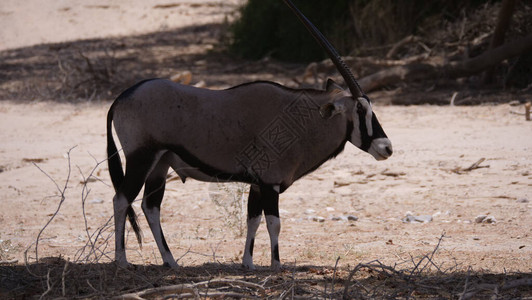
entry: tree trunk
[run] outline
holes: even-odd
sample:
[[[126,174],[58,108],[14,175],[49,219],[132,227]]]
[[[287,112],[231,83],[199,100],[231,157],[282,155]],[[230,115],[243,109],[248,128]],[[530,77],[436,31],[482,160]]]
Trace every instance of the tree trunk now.
[[[505,38],[505,34],[510,24],[511,19],[515,8],[516,0],[503,0],[501,8],[498,15],[498,19],[491,41],[490,45],[490,49],[494,49],[503,44]],[[490,84],[493,80],[494,67],[493,67],[486,70],[483,77],[483,83]]]

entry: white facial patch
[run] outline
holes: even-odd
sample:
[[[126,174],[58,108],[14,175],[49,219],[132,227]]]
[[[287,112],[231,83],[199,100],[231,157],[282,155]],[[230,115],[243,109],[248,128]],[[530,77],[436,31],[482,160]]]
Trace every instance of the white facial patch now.
[[[357,99],[362,106],[363,106],[366,111],[365,119],[368,136],[372,136],[373,134],[372,121],[373,114],[371,104],[365,98],[361,97],[360,97]]]

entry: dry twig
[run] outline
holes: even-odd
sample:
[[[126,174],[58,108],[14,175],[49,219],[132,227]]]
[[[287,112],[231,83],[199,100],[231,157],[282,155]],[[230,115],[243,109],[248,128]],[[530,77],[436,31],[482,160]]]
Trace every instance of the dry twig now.
[[[480,158],[480,159],[468,167],[466,168],[458,167],[454,169],[450,170],[453,172],[457,174],[464,174],[473,170],[483,168],[487,168],[491,167],[488,165],[484,166],[480,166],[480,164],[486,160],[485,158]]]

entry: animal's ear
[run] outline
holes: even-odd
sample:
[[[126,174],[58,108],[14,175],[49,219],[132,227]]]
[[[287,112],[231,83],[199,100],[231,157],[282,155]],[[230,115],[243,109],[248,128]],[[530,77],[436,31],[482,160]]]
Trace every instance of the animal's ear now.
[[[320,116],[325,119],[329,119],[335,115],[338,114],[345,112],[345,107],[342,101],[335,101],[331,103],[327,103],[321,106],[319,110]]]
[[[344,89],[333,80],[334,79],[328,78],[327,82],[326,83],[325,90],[329,93],[337,93],[344,92]]]

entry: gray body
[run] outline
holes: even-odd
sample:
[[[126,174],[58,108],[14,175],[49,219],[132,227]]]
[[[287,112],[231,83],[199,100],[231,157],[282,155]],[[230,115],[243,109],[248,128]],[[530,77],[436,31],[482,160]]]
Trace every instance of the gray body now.
[[[346,142],[347,122],[340,117],[325,119],[319,116],[319,107],[331,101],[331,95],[324,91],[310,90],[291,90],[273,83],[263,82],[248,84],[226,90],[216,91],[181,85],[165,80],[153,80],[138,86],[127,99],[120,99],[114,106],[114,125],[126,156],[147,146],[158,151],[170,150],[178,155],[172,157],[174,169],[183,181],[189,177],[205,181],[242,181],[279,186],[281,191],[289,187],[292,183],[336,153]],[[254,146],[263,161],[246,163],[246,155]]]
[[[166,80],[156,79],[142,82],[128,89],[117,98],[109,110],[107,123],[109,168],[116,194],[113,200],[115,219],[115,258],[120,265],[127,265],[124,241],[125,220],[128,215],[140,242],[139,230],[131,204],[143,186],[145,187],[142,207],[166,266],[177,268],[177,264],[170,251],[160,225],[160,206],[162,201],[168,169],[172,167],[184,183],[188,177],[199,180],[219,182],[230,181],[244,182],[251,184],[248,202],[248,230],[242,265],[250,269],[254,268],[252,259],[255,234],[264,212],[270,237],[272,269],[280,269],[278,242],[280,227],[278,196],[295,181],[340,153],[348,141],[368,152],[378,159],[384,159],[392,154],[391,145],[372,111],[369,101],[363,98],[354,101],[351,95],[333,82],[329,80],[325,90],[300,90],[290,89],[271,82],[261,82],[249,83],[225,90],[217,91],[181,85]],[[111,127],[113,123],[126,159],[126,173],[122,172],[120,160],[112,135]]]

